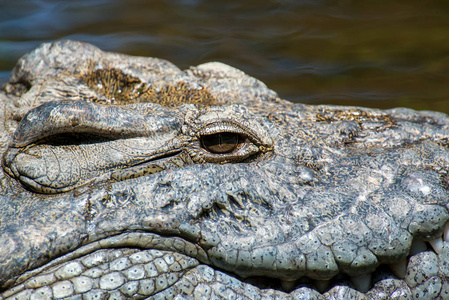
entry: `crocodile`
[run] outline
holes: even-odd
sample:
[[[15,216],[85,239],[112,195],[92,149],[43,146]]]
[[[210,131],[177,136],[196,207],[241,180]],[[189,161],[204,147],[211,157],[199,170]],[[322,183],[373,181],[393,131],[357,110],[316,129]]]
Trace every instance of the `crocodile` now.
[[[449,117],[443,113],[399,108],[384,110],[366,108],[292,103],[281,98],[263,83],[239,70],[218,62],[210,62],[182,70],[166,60],[106,52],[86,43],[71,41],[59,41],[44,44],[21,58],[1,91],[0,141],[2,160],[0,179],[0,299],[382,299],[448,299],[449,295],[449,191]]]

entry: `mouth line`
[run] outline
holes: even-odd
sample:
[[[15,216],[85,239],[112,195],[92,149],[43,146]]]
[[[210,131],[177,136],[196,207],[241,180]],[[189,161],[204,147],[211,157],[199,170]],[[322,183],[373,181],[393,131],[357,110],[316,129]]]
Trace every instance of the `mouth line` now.
[[[305,276],[293,281],[289,281],[276,278],[265,277],[252,277],[242,278],[234,273],[216,268],[211,264],[207,253],[202,247],[177,236],[163,236],[145,231],[124,232],[117,235],[100,239],[84,245],[79,248],[60,257],[56,258],[33,270],[28,271],[21,275],[4,283],[0,289],[4,296],[18,293],[30,286],[29,282],[35,277],[70,263],[78,259],[92,255],[97,251],[102,251],[114,249],[133,249],[138,252],[150,250],[160,250],[187,256],[198,261],[198,264],[203,264],[237,279],[242,282],[256,287],[261,290],[270,289],[288,293],[304,288],[312,289],[322,294],[338,286],[345,286],[362,293],[368,292],[379,282],[385,279],[393,279],[406,280],[407,266],[413,256],[426,252],[432,252],[438,254],[441,250],[449,235],[449,222],[441,237],[425,242],[420,238],[414,239],[409,255],[404,260],[392,265],[380,265],[373,273],[354,277],[341,273],[329,280],[321,280],[311,279]],[[179,245],[183,245],[180,249]]]

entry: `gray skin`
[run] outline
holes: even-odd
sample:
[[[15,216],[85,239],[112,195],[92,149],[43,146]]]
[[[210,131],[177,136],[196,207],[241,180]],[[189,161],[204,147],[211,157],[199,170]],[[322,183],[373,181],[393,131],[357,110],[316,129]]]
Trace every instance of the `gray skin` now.
[[[449,245],[435,251],[422,242],[441,237],[448,219],[449,118],[443,113],[419,112],[403,108],[384,110],[350,107],[294,104],[281,99],[261,82],[236,69],[220,63],[208,63],[182,71],[167,61],[104,52],[86,43],[63,41],[44,45],[21,58],[1,94],[0,137],[3,170],[0,174],[0,299],[89,298],[186,298],[373,299],[446,298],[449,291]],[[118,79],[112,76],[91,85],[86,78],[98,70],[107,70],[96,74],[119,74],[135,87],[131,92],[114,87],[105,92]],[[392,272],[389,267],[399,262],[408,267],[401,272]],[[369,284],[357,282],[356,278],[368,278]],[[122,93],[134,93],[133,100]]]

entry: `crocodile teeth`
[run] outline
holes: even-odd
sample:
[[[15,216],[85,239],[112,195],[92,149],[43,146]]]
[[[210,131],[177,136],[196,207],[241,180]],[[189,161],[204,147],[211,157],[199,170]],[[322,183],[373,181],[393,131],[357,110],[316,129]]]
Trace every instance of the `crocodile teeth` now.
[[[444,241],[449,241],[449,222],[448,222],[445,227],[443,237]]]
[[[410,249],[410,253],[408,253],[412,256],[425,251],[427,250],[427,246],[425,242],[420,238],[414,238],[413,242]]]
[[[367,292],[370,289],[371,285],[371,274],[365,274],[367,275],[363,275],[355,276],[351,277],[351,280],[357,290],[363,293]]]
[[[281,285],[283,289],[287,292],[293,291],[292,290],[295,288],[296,284],[296,280],[281,280]]]
[[[443,248],[443,241],[442,237],[437,238],[432,240],[429,240],[429,242],[432,247],[437,254],[439,254],[440,253],[442,248]]]
[[[391,270],[395,276],[401,279],[404,279],[406,275],[407,271],[407,263],[408,263],[407,259],[404,258],[395,263],[390,264],[389,266]]]
[[[328,288],[330,284],[330,280],[314,280],[314,283],[318,291],[321,293],[325,292]]]

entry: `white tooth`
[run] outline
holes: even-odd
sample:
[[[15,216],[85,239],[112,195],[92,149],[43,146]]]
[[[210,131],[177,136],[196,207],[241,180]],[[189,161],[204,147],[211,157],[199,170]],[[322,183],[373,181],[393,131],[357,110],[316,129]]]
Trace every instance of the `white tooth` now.
[[[295,288],[296,284],[296,280],[281,280],[281,285],[284,290],[284,291],[289,292],[293,290]]]
[[[449,241],[449,222],[448,222],[445,227],[444,232],[444,233],[443,237],[444,241]]]
[[[328,288],[330,284],[330,280],[314,280],[314,283],[317,289],[320,293],[324,293]]]
[[[411,246],[410,253],[408,253],[412,256],[425,251],[427,250],[427,246],[425,242],[420,238],[419,237],[415,237]]]
[[[433,240],[429,240],[429,242],[432,247],[437,254],[439,254],[440,253],[442,248],[443,248],[443,239],[440,237]]]
[[[355,288],[359,291],[363,293],[367,292],[370,289],[371,285],[371,274],[365,274],[367,275],[362,275],[351,277],[351,281],[353,282]]]
[[[401,279],[404,279],[406,275],[407,271],[407,263],[408,263],[407,259],[404,258],[395,263],[390,264],[389,266],[391,270],[395,276]]]

